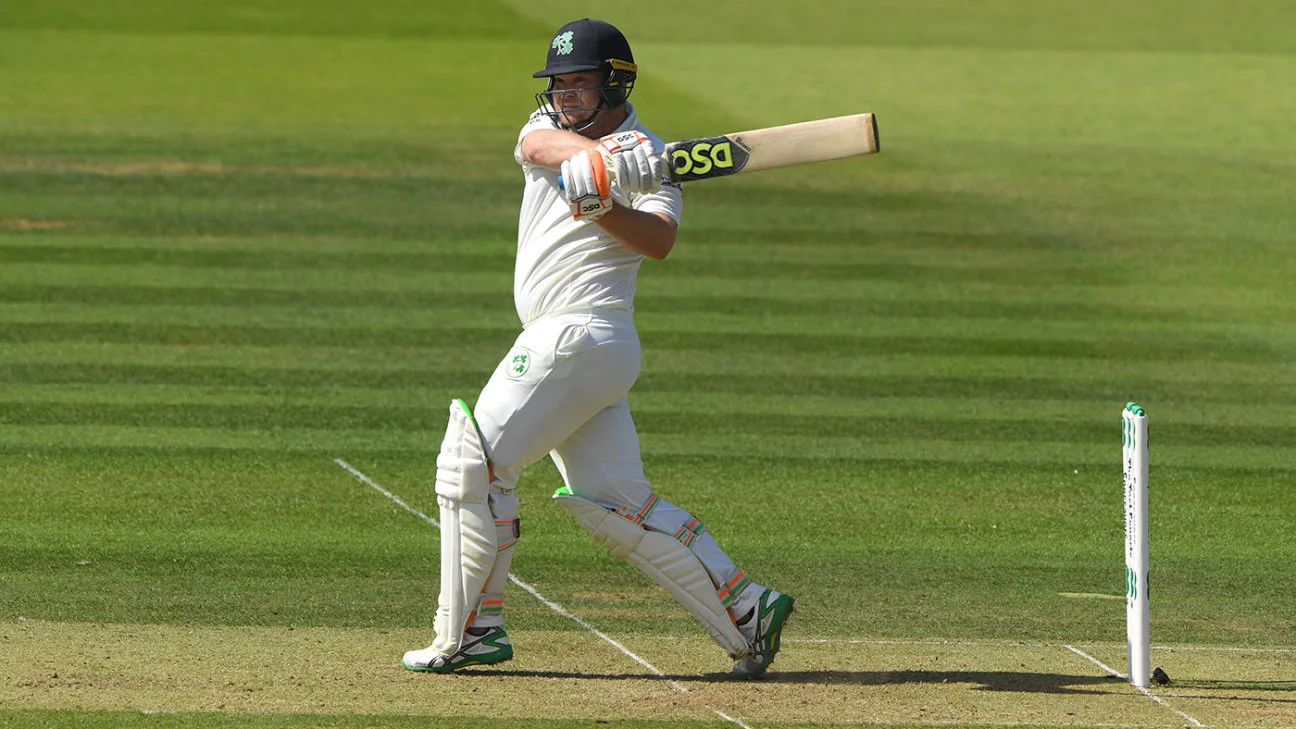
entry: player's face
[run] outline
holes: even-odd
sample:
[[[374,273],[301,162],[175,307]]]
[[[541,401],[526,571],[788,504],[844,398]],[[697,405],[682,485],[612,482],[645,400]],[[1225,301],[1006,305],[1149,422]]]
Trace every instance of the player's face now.
[[[581,72],[554,76],[552,89],[549,93],[550,105],[561,114],[566,125],[574,127],[590,119],[600,106],[600,87],[604,80],[604,74],[600,72]]]

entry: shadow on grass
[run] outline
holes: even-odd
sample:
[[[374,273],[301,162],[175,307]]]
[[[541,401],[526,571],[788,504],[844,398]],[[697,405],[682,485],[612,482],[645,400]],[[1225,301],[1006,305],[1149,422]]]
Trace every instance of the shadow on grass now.
[[[1104,694],[1110,691],[1081,688],[1086,686],[1111,688],[1124,684],[1120,679],[1106,676],[1086,676],[1040,673],[1018,672],[936,671],[772,671],[756,679],[740,679],[726,673],[713,673],[694,675],[661,675],[645,673],[621,674],[606,674],[571,671],[497,670],[466,670],[457,675],[533,677],[542,678],[569,678],[595,680],[652,680],[685,683],[730,683],[799,684],[878,686],[909,684],[972,684],[972,690],[1052,694]]]

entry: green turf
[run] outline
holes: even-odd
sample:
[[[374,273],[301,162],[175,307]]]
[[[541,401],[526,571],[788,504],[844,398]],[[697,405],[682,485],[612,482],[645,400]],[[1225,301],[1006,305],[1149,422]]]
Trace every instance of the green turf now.
[[[823,2],[804,7],[765,2],[669,5],[655,13],[608,10],[633,40],[643,72],[633,98],[649,125],[669,139],[861,111],[879,114],[882,155],[689,186],[679,246],[664,263],[644,264],[637,303],[645,367],[632,397],[649,476],[662,494],[695,512],[753,577],[798,595],[796,631],[807,637],[1121,642],[1122,602],[1066,597],[1123,590],[1118,414],[1131,397],[1148,408],[1152,435],[1152,623],[1155,642],[1290,647],[1296,634],[1296,523],[1294,294],[1296,53],[1293,9],[1267,2]],[[0,5],[0,618],[126,623],[415,627],[431,623],[438,535],[335,464],[341,458],[427,513],[436,512],[431,476],[449,397],[474,398],[519,329],[510,294],[520,176],[510,154],[552,28],[589,11],[577,3],[237,2],[16,1]],[[514,569],[545,594],[615,635],[704,636],[631,568],[615,563],[546,498],[561,481],[547,462],[522,480],[524,534]],[[509,622],[525,629],[582,630],[521,592],[510,592]],[[225,726],[225,719],[74,715],[74,723]],[[0,724],[57,724],[67,717],[5,709]]]

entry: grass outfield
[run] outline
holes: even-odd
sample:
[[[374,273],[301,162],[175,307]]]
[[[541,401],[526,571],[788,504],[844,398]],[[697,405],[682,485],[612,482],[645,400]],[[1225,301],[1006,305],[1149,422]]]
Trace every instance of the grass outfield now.
[[[1296,357],[1295,221],[1296,11],[1276,2],[978,1],[665,4],[651,13],[613,9],[602,16],[626,30],[643,71],[633,99],[652,129],[668,140],[869,110],[880,118],[881,155],[690,185],[678,247],[665,262],[643,264],[636,313],[646,357],[632,400],[648,474],[661,494],[695,512],[751,576],[799,598],[771,675],[753,684],[724,680],[728,662],[693,621],[634,569],[615,562],[547,499],[561,480],[547,461],[523,475],[521,545],[506,609],[518,657],[497,669],[441,678],[399,670],[400,653],[430,641],[438,554],[432,474],[449,398],[474,398],[520,328],[510,300],[520,178],[509,152],[539,90],[532,78],[554,27],[592,11],[574,2],[274,2],[14,0],[0,12],[0,726],[266,727],[271,726],[635,727],[1020,726],[1296,726],[1296,508]],[[1130,398],[1147,407],[1151,424],[1152,658],[1174,681],[1141,693],[1107,674],[1125,670],[1118,413]]]

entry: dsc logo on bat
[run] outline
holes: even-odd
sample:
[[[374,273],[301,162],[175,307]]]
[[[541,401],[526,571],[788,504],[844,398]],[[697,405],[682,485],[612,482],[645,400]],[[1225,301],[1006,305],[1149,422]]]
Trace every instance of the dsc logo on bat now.
[[[734,141],[727,137],[722,136],[677,143],[667,147],[671,168],[671,177],[677,181],[692,180],[729,175],[741,170],[748,158],[748,149],[739,141]]]
[[[732,168],[733,164],[731,144],[727,141],[719,144],[713,144],[706,142],[698,142],[691,150],[685,149],[673,150],[671,158],[673,168],[677,174],[695,174],[700,176],[708,174],[714,168]]]

